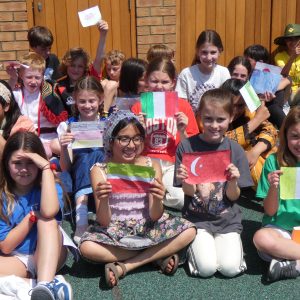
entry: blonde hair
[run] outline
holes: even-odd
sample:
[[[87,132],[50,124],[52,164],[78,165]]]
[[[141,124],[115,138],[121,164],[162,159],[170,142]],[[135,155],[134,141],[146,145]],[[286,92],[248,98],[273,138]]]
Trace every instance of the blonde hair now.
[[[20,63],[24,65],[28,66],[33,69],[40,71],[43,73],[44,73],[46,67],[46,63],[44,58],[40,55],[34,52],[30,52],[26,54],[20,59]],[[22,72],[27,68],[21,65],[20,70],[20,72]]]
[[[105,55],[104,60],[106,64],[109,60],[111,64],[112,65],[117,65],[122,64],[125,59],[126,58],[124,53],[122,51],[118,50],[111,50]]]
[[[277,155],[277,159],[279,166],[290,167],[296,166],[297,162],[297,161],[296,157],[292,154],[288,146],[287,133],[290,127],[292,126],[300,123],[300,106],[296,106],[291,108],[288,114],[284,120],[282,125],[280,129],[279,138],[280,142],[278,148]]]

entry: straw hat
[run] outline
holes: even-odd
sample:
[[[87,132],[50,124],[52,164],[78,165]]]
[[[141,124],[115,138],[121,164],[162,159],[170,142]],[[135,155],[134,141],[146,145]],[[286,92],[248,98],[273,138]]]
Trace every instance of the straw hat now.
[[[283,36],[277,37],[274,41],[275,44],[280,45],[285,45],[285,40],[286,38],[295,37],[300,37],[300,24],[288,24],[285,29],[284,34]]]

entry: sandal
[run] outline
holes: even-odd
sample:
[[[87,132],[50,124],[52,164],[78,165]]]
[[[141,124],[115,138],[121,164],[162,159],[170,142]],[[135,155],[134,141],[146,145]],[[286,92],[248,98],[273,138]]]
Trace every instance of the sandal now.
[[[118,285],[119,279],[125,276],[127,272],[127,270],[124,264],[124,263],[119,262],[115,262],[113,263],[109,263],[105,264],[105,280],[108,287],[113,288],[113,287]],[[115,286],[114,284],[113,286],[110,280],[110,273],[111,271],[114,275],[116,282]],[[118,271],[117,266],[120,266],[123,272],[120,276],[118,273]]]
[[[175,274],[178,268],[179,262],[179,258],[178,254],[174,254],[170,256],[169,256],[164,259],[163,259],[159,262],[157,264],[160,268],[162,273],[166,275],[171,275]],[[171,259],[175,260],[174,261],[174,264],[172,269],[169,273],[167,270],[167,267]]]

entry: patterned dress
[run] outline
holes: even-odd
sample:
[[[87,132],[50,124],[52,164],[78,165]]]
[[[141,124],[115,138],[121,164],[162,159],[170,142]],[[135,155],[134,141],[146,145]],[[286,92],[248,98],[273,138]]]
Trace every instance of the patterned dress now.
[[[80,244],[86,241],[92,241],[96,243],[114,246],[129,250],[139,250],[148,248],[175,237],[188,228],[195,227],[194,224],[180,217],[173,216],[165,212],[160,219],[156,221],[152,221],[149,215],[149,208],[148,193],[141,193],[137,195],[123,194],[110,194],[109,201],[111,212],[111,221],[108,227],[105,227],[98,224],[93,225],[88,228],[87,232],[84,233],[81,239]],[[103,164],[96,164],[95,166],[105,169]]]

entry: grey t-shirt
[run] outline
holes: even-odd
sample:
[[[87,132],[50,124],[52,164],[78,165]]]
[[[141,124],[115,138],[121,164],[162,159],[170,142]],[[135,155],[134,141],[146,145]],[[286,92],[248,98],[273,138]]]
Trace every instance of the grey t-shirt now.
[[[198,190],[197,197],[185,196],[183,211],[183,216],[190,221],[196,224],[197,228],[205,229],[213,233],[221,233],[236,232],[240,233],[242,231],[241,216],[240,210],[236,203],[228,200],[225,193],[226,187],[226,182],[216,182],[198,185]],[[231,162],[239,169],[240,175],[238,182],[239,187],[241,188],[253,186],[253,182],[251,178],[248,162],[244,151],[239,144],[225,137],[221,143],[217,144],[208,143],[204,141],[201,134],[198,134],[184,140],[177,146],[174,179],[174,186],[178,187],[182,186],[181,181],[176,178],[176,171],[182,161],[182,153],[188,153],[208,151],[229,150],[231,151]]]

